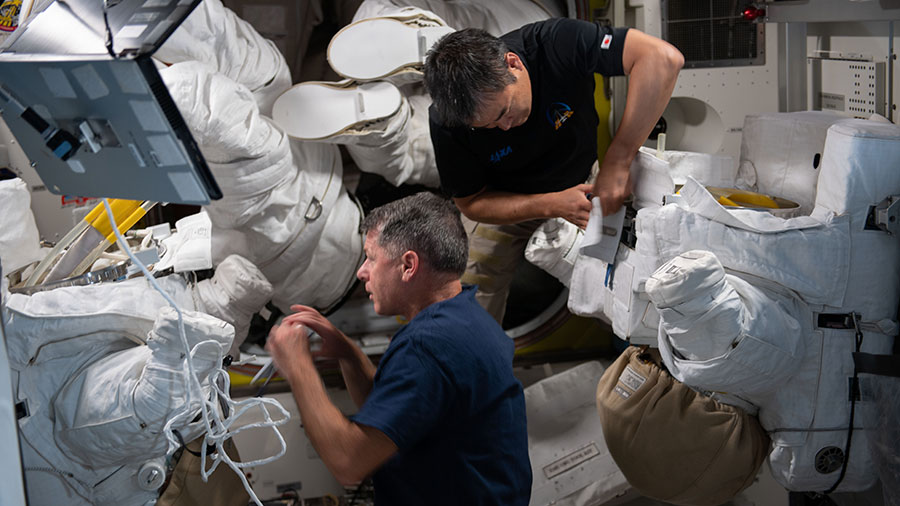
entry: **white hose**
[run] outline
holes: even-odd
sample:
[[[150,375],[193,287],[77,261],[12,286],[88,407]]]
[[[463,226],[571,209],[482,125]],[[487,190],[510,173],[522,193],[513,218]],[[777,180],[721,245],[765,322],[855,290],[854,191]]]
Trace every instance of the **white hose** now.
[[[258,506],[262,505],[240,468],[266,464],[283,456],[286,451],[286,442],[276,427],[285,423],[291,418],[289,412],[275,399],[256,397],[234,402],[228,394],[230,378],[222,365],[225,352],[216,340],[207,340],[197,343],[191,350],[187,340],[181,311],[175,302],[159,285],[143,263],[135,257],[119,230],[108,202],[105,198],[103,203],[120,247],[140,269],[148,281],[164,298],[177,313],[179,331],[185,353],[185,359],[183,367],[186,397],[185,403],[165,423],[164,432],[169,443],[167,457],[182,446],[172,426],[190,423],[194,411],[192,397],[203,399],[199,405],[205,430],[204,440],[201,451],[201,476],[204,483],[222,460],[238,475],[251,498]],[[226,453],[223,446],[226,441],[241,431],[259,427],[271,427],[279,442],[280,450],[276,455],[248,462],[234,462]],[[205,400],[193,363],[194,355],[202,346],[215,344],[217,354],[216,365],[210,377],[210,382],[213,387]],[[257,406],[261,409],[265,421],[246,425],[231,429],[244,413]],[[208,471],[205,466],[207,445],[214,445],[217,451],[211,455],[213,462]],[[279,410],[283,418],[272,420],[266,404]],[[233,414],[228,418],[218,408],[219,402],[223,402]],[[225,389],[220,388],[216,382],[221,378]]]

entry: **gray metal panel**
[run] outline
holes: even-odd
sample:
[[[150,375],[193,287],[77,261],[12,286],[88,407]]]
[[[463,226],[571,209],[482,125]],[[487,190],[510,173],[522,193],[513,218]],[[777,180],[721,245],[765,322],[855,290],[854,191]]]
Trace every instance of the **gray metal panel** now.
[[[219,198],[221,194],[199,150],[152,63],[145,56],[134,60],[86,60],[71,58],[64,61],[0,54],[0,112],[50,191],[54,193],[91,197],[111,197],[206,205],[210,198]],[[80,123],[87,122],[95,135],[99,150],[94,153],[85,142],[72,157],[65,161],[53,153],[40,133],[20,116],[20,107],[30,108],[53,126],[78,136]]]
[[[807,27],[805,23],[786,23],[779,25],[779,44],[781,48],[779,52],[779,112],[786,112],[802,111],[807,110],[807,66],[806,62],[807,54]]]
[[[885,21],[893,19],[900,19],[900,0],[873,0],[864,2],[845,0],[777,0],[766,3],[767,16],[766,22],[837,22],[860,21]]]
[[[28,20],[18,29],[7,43],[9,51],[33,54],[83,54],[106,55],[107,51],[104,42],[107,36],[103,10],[103,0],[64,0],[51,4]],[[119,56],[133,57],[154,52],[202,0],[121,0],[116,2],[109,2],[106,19],[112,36],[114,53]]]

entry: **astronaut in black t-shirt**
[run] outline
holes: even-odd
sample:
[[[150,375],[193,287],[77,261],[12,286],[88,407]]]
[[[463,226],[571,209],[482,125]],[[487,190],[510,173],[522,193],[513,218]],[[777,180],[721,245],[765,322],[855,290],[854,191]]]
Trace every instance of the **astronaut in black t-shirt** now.
[[[584,229],[592,207],[587,194],[599,196],[604,214],[616,213],[630,192],[629,165],[665,109],[684,61],[681,52],[666,42],[633,29],[606,27],[580,20],[557,18],[527,25],[498,39],[479,29],[462,30],[443,37],[428,53],[424,70],[426,86],[434,102],[429,110],[431,135],[442,187],[468,220],[463,220],[470,238],[470,261],[463,281],[479,285],[478,301],[501,323],[509,284],[531,234],[544,219],[561,217]],[[624,114],[592,184],[586,184],[597,161],[597,116],[594,104],[594,74],[630,76]]]

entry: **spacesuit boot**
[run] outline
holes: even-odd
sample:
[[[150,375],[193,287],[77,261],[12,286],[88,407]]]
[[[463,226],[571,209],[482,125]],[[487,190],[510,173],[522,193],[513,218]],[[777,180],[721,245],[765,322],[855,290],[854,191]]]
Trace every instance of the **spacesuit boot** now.
[[[406,103],[397,87],[390,83],[382,81],[362,84],[348,79],[337,82],[325,82],[313,81],[300,83],[290,88],[275,101],[272,117],[276,124],[292,137],[302,140],[311,140],[336,144],[357,142],[371,132],[379,132],[394,117],[404,117],[398,114]],[[408,119],[408,106],[406,106],[406,115]]]
[[[240,354],[239,347],[247,337],[252,315],[261,309],[271,297],[273,292],[272,285],[253,263],[239,255],[230,255],[218,265],[212,278],[201,281],[196,285],[196,293],[199,300],[200,310],[229,323],[235,327],[235,337],[228,354],[237,359]]]
[[[347,80],[339,82],[306,82],[296,85],[279,97],[273,109],[273,120],[294,139],[344,145],[360,170],[380,175],[396,186],[406,183],[438,187],[439,181],[428,126],[428,109],[430,102],[421,83],[411,83],[400,89],[385,81],[362,83]]]
[[[332,38],[327,50],[327,59],[332,68],[340,75],[360,82],[381,79],[387,79],[399,85],[422,79],[421,67],[424,63],[427,52],[441,37],[454,31],[443,19],[429,11],[413,7],[406,7],[390,14],[360,20],[343,28]]]

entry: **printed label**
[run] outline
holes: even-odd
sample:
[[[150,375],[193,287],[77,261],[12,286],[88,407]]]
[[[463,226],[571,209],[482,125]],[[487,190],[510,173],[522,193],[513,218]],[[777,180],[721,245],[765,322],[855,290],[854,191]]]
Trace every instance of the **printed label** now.
[[[595,457],[600,454],[599,450],[594,442],[592,442],[587,445],[551,463],[543,468],[543,472],[548,479],[552,478],[577,466]]]
[[[843,95],[828,93],[820,93],[822,110],[845,111],[845,98]]]
[[[613,391],[617,394],[624,399],[628,399],[631,395],[632,394],[620,386],[616,384]]]
[[[637,391],[643,384],[646,380],[646,378],[635,371],[630,366],[626,366],[619,378],[619,383],[633,391]]]

